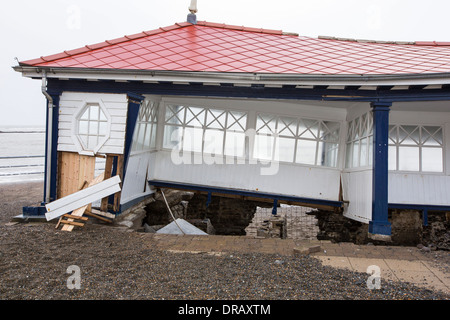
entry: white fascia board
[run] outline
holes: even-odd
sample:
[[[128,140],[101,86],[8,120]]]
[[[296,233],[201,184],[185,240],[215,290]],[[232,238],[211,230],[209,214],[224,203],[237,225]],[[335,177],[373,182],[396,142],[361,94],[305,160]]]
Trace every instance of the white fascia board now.
[[[157,82],[161,81],[166,82],[179,82],[183,83],[196,82],[207,84],[230,83],[240,85],[262,84],[270,86],[281,85],[312,86],[318,85],[339,86],[386,86],[435,85],[450,84],[450,73],[426,74],[384,75],[313,75],[238,73],[202,72],[150,71],[122,70],[110,70],[54,68],[30,67],[19,67],[14,67],[15,71],[21,72],[24,77],[42,77],[42,71],[46,69],[48,78],[64,78],[94,80],[98,79],[107,80],[114,80],[120,82],[130,81]]]
[[[121,191],[120,183],[121,181],[120,176],[115,176],[111,178],[87,188],[74,193],[50,203],[46,205],[47,213],[45,214],[47,221],[49,221],[73,210],[80,208],[93,202],[115,193]]]

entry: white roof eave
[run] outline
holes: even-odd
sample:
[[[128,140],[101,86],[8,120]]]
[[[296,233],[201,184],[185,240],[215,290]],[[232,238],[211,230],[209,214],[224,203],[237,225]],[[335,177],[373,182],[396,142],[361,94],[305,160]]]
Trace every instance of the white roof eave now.
[[[168,71],[129,70],[113,69],[93,69],[23,66],[17,66],[12,68],[17,72],[21,72],[24,77],[37,78],[42,78],[42,71],[47,71],[47,78],[70,79],[102,80],[129,81],[141,81],[151,83],[163,82],[186,83],[196,82],[197,83],[209,84],[230,83],[240,85],[262,84],[270,86],[294,85],[299,86],[389,86],[438,85],[450,84],[450,73],[407,74],[391,75],[317,75],[250,73],[208,72]]]

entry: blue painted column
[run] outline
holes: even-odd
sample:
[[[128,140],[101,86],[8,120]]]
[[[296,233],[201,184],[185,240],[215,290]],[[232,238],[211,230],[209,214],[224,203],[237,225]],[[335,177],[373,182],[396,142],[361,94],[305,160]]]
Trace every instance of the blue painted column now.
[[[373,113],[373,170],[372,193],[372,220],[369,224],[369,233],[385,235],[391,235],[391,225],[388,219],[388,149],[389,127],[389,113],[392,102],[373,102],[371,105]]]
[[[123,171],[123,179],[124,179],[127,167],[128,160],[132,145],[133,137],[138,118],[139,114],[140,107],[145,97],[135,94],[131,93],[127,93],[128,99],[128,108],[126,129],[125,144],[124,156]]]

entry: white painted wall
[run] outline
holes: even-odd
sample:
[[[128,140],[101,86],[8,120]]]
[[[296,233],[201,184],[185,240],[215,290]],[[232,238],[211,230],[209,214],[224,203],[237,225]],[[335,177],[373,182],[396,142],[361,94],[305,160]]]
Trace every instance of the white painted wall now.
[[[355,170],[342,173],[342,178],[343,196],[344,200],[349,201],[349,204],[344,206],[344,216],[368,224],[372,216],[372,169],[363,169],[361,170]]]
[[[269,165],[259,163],[255,164],[234,164],[226,165],[208,164],[204,163],[200,164],[182,164],[176,165],[171,161],[171,151],[159,151],[156,155],[155,166],[152,168],[150,178],[157,180],[170,181],[189,184],[194,184],[252,191],[257,191],[276,194],[281,194],[300,197],[337,201],[339,197],[339,190],[340,170],[331,168],[311,167],[294,164],[279,163],[277,174],[273,175],[261,175],[262,170],[268,170]]]
[[[91,93],[63,92],[60,99],[58,135],[58,151],[77,152],[81,154],[92,155],[92,152],[87,152],[83,150],[81,145],[76,136],[76,117],[86,105],[91,103],[101,105],[107,116],[110,122],[108,139],[98,151],[101,154],[123,154],[124,151],[126,124],[128,103],[126,94],[105,94]]]

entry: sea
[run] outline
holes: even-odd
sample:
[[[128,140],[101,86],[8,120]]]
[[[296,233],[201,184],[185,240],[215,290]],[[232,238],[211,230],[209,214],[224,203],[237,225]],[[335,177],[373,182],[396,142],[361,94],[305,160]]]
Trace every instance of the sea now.
[[[31,126],[24,127],[14,126],[0,126],[0,183],[26,182],[33,181],[39,181],[44,179],[45,140],[45,127]]]

